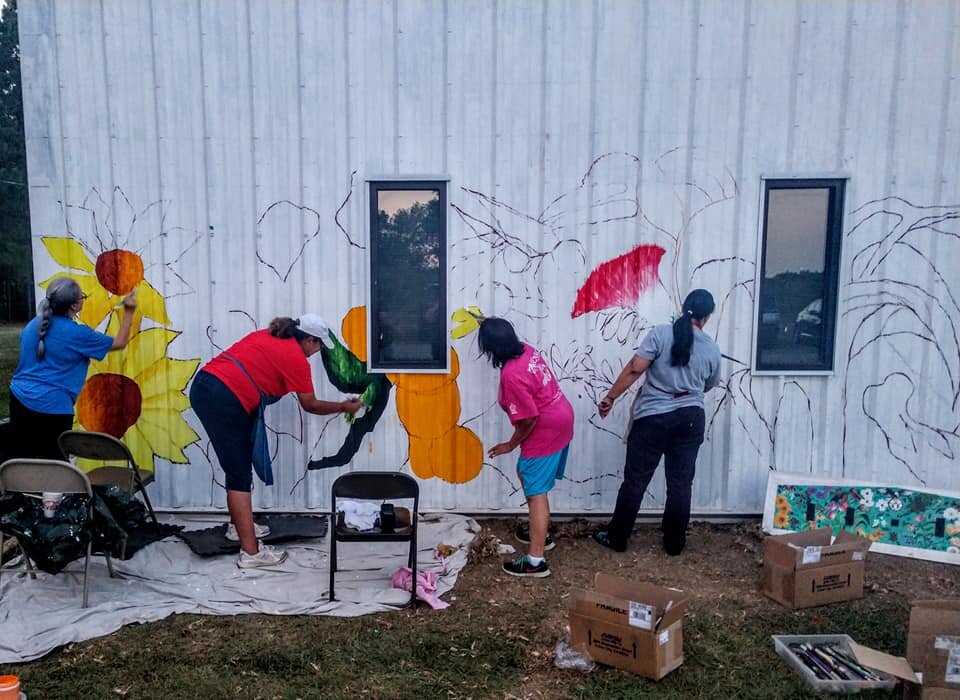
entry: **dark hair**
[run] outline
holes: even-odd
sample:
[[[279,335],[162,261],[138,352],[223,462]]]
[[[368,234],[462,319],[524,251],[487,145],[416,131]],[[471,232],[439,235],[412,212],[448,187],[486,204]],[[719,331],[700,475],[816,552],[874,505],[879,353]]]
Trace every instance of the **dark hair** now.
[[[715,308],[714,298],[706,289],[695,289],[689,293],[683,303],[681,315],[673,322],[673,341],[670,354],[670,366],[687,366],[689,362],[694,339],[692,320],[700,321],[712,314]]]
[[[268,328],[271,335],[283,339],[294,337],[298,341],[313,337],[298,328],[299,320],[288,317],[275,317],[270,323]]]
[[[40,302],[37,316],[40,320],[39,327],[39,339],[36,352],[37,359],[42,360],[45,355],[45,336],[48,332],[52,317],[56,315],[62,316],[67,314],[71,307],[80,300],[83,294],[79,285],[74,279],[67,277],[57,277],[47,287],[45,298]]]
[[[487,317],[481,321],[479,328],[478,343],[481,354],[487,357],[495,368],[502,368],[506,362],[523,354],[523,346],[518,338],[512,325],[506,320],[495,317]]]

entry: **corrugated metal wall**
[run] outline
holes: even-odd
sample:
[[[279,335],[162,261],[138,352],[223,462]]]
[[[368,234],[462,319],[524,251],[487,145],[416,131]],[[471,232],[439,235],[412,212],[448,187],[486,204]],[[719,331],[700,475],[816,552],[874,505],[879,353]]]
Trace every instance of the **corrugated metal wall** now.
[[[547,1],[67,0],[21,0],[20,23],[31,204],[38,281],[59,270],[39,237],[73,237],[94,255],[119,246],[142,254],[146,279],[163,293],[171,328],[183,333],[168,346],[167,357],[202,360],[277,314],[321,313],[336,327],[349,308],[367,303],[364,176],[435,173],[450,175],[451,308],[470,303],[513,320],[523,335],[546,351],[577,411],[578,426],[567,480],[551,496],[556,512],[610,511],[622,468],[626,401],[603,423],[591,403],[628,358],[641,327],[669,319],[675,298],[695,285],[713,290],[719,307],[709,327],[727,353],[746,360],[751,351],[761,176],[846,173],[848,180],[836,375],[829,377],[751,377],[730,364],[730,391],[710,396],[710,428],[698,465],[694,508],[701,512],[760,511],[768,468],[959,490],[960,240],[958,229],[960,130],[960,5],[953,1]],[[321,508],[340,469],[302,474],[307,459],[335,452],[347,430],[342,421],[301,415],[291,397],[272,407],[269,421],[280,434],[277,486],[255,491],[259,508]],[[659,272],[665,288],[644,296],[635,308],[570,317],[574,295],[590,270],[640,243],[656,243],[668,249]],[[201,429],[187,411],[202,440],[187,449],[188,466],[157,459],[153,502],[166,507],[221,507],[225,499]],[[511,460],[502,458],[467,484],[422,481],[427,507],[495,512],[524,507]],[[510,434],[495,402],[495,374],[477,359],[473,337],[453,343],[462,357],[461,418],[488,446]],[[392,403],[352,465],[396,467],[405,462],[407,439]],[[322,396],[335,395],[317,362],[314,375]],[[664,491],[659,478],[646,505],[657,509]]]

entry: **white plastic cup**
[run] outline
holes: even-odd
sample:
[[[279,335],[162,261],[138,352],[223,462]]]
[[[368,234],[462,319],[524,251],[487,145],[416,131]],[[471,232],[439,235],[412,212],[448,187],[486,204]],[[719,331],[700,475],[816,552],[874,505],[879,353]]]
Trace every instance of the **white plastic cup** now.
[[[42,492],[42,504],[44,516],[47,518],[53,518],[63,498],[63,493],[55,492]]]

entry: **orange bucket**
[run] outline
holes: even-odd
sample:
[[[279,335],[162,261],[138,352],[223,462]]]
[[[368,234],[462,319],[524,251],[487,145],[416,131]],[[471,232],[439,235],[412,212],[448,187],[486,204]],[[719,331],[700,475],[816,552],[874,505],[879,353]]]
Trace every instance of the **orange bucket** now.
[[[0,700],[19,700],[20,696],[20,682],[18,677],[13,675],[4,675],[0,677]]]

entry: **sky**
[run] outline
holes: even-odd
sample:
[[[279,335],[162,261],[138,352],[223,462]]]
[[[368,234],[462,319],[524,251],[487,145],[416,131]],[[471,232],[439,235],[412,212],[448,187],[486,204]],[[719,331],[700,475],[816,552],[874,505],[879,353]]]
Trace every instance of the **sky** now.
[[[407,208],[417,202],[427,203],[438,198],[438,192],[434,190],[380,190],[378,193],[378,209],[385,211],[389,216],[393,216],[397,210]]]
[[[817,272],[823,272],[825,254],[827,214],[829,198],[829,189],[770,189],[767,217],[767,234],[765,276],[769,278],[782,272],[807,270]]]

